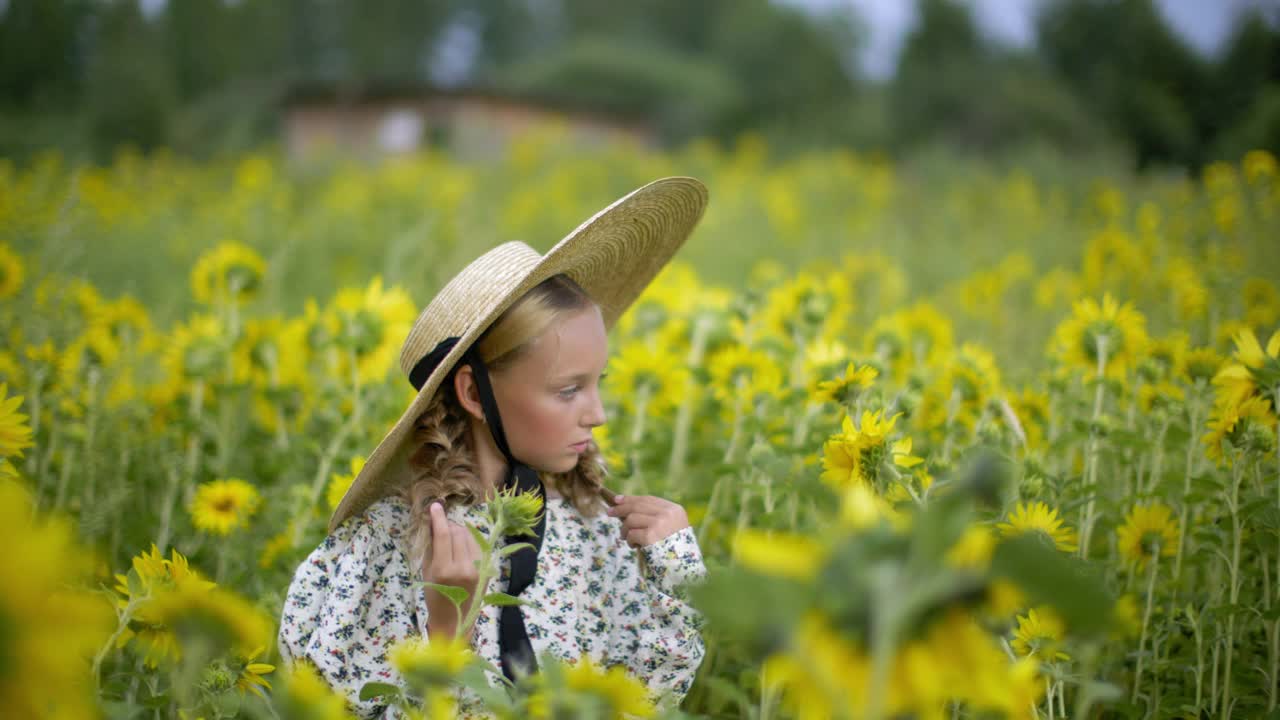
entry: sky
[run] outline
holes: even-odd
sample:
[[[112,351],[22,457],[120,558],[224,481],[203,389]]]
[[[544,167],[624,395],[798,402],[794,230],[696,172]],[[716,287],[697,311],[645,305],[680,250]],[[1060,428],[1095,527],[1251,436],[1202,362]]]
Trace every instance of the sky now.
[[[870,77],[882,79],[892,75],[904,39],[916,22],[915,2],[911,0],[784,0],[790,4],[819,9],[851,4],[865,19],[869,36],[860,58],[862,68]],[[1157,6],[1173,28],[1195,48],[1206,54],[1215,53],[1229,36],[1235,20],[1242,11],[1254,7],[1266,8],[1273,15],[1280,14],[1280,0],[1155,0]],[[981,29],[994,40],[1016,47],[1025,47],[1033,41],[1035,8],[1044,0],[967,0]]]

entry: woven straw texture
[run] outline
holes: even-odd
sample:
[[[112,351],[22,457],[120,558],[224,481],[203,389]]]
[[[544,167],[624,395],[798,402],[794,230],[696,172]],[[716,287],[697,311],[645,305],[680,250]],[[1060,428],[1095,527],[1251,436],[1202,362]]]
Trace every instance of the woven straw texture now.
[[[606,328],[610,329],[681,246],[701,217],[709,198],[704,184],[693,178],[674,177],[657,180],[629,193],[589,218],[542,256],[523,242],[507,242],[488,251],[465,267],[444,286],[417,318],[402,347],[399,365],[406,379],[417,361],[449,336],[461,338],[419,390],[413,401],[370,455],[329,521],[329,532],[393,490],[411,481],[408,464],[413,426],[450,369],[496,318],[534,286],[557,273],[564,273],[580,284],[600,307]]]

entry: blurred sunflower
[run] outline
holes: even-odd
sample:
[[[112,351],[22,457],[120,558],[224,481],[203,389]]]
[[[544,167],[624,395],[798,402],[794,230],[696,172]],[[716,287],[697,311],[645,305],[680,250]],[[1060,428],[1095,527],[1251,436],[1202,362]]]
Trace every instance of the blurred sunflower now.
[[[1268,399],[1258,396],[1249,396],[1238,402],[1232,402],[1230,398],[1222,398],[1215,405],[1208,423],[1209,431],[1202,436],[1202,441],[1206,446],[1206,455],[1220,465],[1232,463],[1234,457],[1231,448],[1247,451],[1268,452],[1274,449],[1275,439],[1274,429],[1277,423],[1277,416],[1272,410]]]
[[[1245,328],[1234,337],[1236,349],[1233,362],[1222,368],[1213,379],[1214,385],[1222,388],[1224,403],[1237,404],[1249,396],[1258,395],[1271,402],[1273,395],[1280,387],[1280,331],[1273,332],[1264,351],[1252,329]]]
[[[275,665],[254,661],[267,649],[265,645],[257,648],[242,657],[243,663],[236,681],[236,687],[243,694],[251,692],[264,699],[268,698],[261,688],[271,689],[271,683],[262,676],[274,672]]]
[[[1059,649],[1065,635],[1065,627],[1060,617],[1050,607],[1030,608],[1026,614],[1017,616],[1017,626],[1013,633],[1011,647],[1022,657],[1034,657],[1046,662],[1070,660],[1070,656]]]
[[[77,546],[75,525],[64,518],[43,516],[36,512],[29,493],[20,483],[0,478],[0,542],[6,550],[0,554],[0,614],[4,630],[0,637],[0,705],[9,718],[93,717],[94,706],[90,659],[107,639],[114,625],[110,604],[76,587],[79,580],[88,578],[92,566],[91,553]]]
[[[1225,358],[1211,347],[1189,349],[1185,356],[1185,369],[1187,377],[1193,382],[1203,381],[1208,382],[1219,372],[1225,362]]]
[[[332,474],[326,492],[326,500],[330,511],[336,510],[341,501],[366,462],[366,458],[361,456],[353,456],[349,462],[349,473],[344,474],[336,473]]]
[[[1162,338],[1156,339],[1151,339],[1148,349],[1148,358],[1152,367],[1151,379],[1168,379],[1175,380],[1183,378],[1186,374],[1187,355],[1190,347],[1190,337],[1185,331],[1176,331]]]
[[[9,396],[7,383],[0,383],[0,458],[22,457],[23,450],[33,446],[31,429],[27,424],[28,416],[18,411],[23,402],[23,396]]]
[[[751,402],[763,395],[776,397],[782,386],[782,373],[776,361],[763,351],[749,348],[735,343],[719,349],[709,357],[707,367],[712,380],[714,396],[728,407],[740,402]]]
[[[256,295],[266,271],[266,264],[257,252],[244,244],[232,241],[226,241],[200,256],[192,268],[191,283],[193,294],[197,301],[206,305],[214,305],[222,303],[242,303]]]
[[[261,500],[258,490],[252,485],[238,478],[216,480],[205,483],[198,488],[189,509],[192,516],[193,525],[198,529],[218,535],[229,535],[233,530],[247,526],[249,518],[258,510]]]
[[[1075,531],[1064,523],[1057,510],[1040,501],[1034,502],[1019,502],[1006,521],[996,524],[1003,537],[1011,537],[1027,533],[1037,533],[1048,539],[1056,548],[1064,552],[1072,552],[1078,549],[1078,543]]]
[[[921,463],[922,459],[911,455],[911,441],[909,437],[889,444],[889,438],[901,413],[896,414],[885,420],[882,410],[864,412],[856,426],[852,417],[846,415],[842,422],[842,432],[831,436],[824,444],[822,461],[823,465],[822,479],[837,489],[844,488],[855,483],[866,483],[874,486],[879,477],[881,464],[888,461],[899,467],[909,468]]]
[[[151,624],[168,629],[176,643],[173,653],[175,659],[182,657],[182,644],[196,637],[212,642],[216,647],[248,655],[272,640],[273,624],[267,615],[250,602],[236,593],[219,587],[204,588],[195,583],[184,583],[153,596],[147,606],[147,614]]]
[[[122,611],[133,608],[129,623],[116,639],[116,647],[121,648],[132,642],[141,652],[146,666],[154,668],[166,660],[178,660],[181,655],[180,647],[170,628],[163,625],[153,605],[155,598],[176,588],[190,586],[195,590],[206,591],[215,587],[215,583],[206,580],[191,568],[186,558],[175,549],[171,550],[171,558],[164,558],[153,542],[150,549],[132,558],[132,567],[128,574],[116,574],[117,607]]]
[[[429,687],[447,685],[456,679],[468,667],[477,660],[467,640],[457,638],[429,640],[414,635],[396,643],[389,648],[387,657],[392,666],[405,678],[414,690],[422,690]]]
[[[13,252],[8,244],[0,243],[0,301],[14,296],[22,289],[25,273],[24,265],[20,256]]]
[[[272,694],[273,704],[283,718],[306,718],[310,720],[354,720],[355,716],[348,712],[346,699],[334,691],[329,683],[310,662],[303,660],[295,663],[285,675],[280,685]]]
[[[1091,374],[1097,372],[1101,360],[1103,373],[1109,377],[1122,377],[1145,353],[1148,341],[1145,326],[1145,317],[1128,303],[1120,304],[1110,294],[1105,294],[1101,304],[1089,297],[1075,302],[1072,316],[1058,326],[1050,343],[1050,353],[1066,364]]]
[[[1146,563],[1157,556],[1170,557],[1175,554],[1178,543],[1178,529],[1172,518],[1172,511],[1168,506],[1158,502],[1152,502],[1147,504],[1134,506],[1126,517],[1123,525],[1117,529],[1118,547],[1122,557],[1136,563],[1139,568],[1145,567]]]
[[[620,664],[605,669],[594,663],[589,656],[584,656],[576,662],[565,667],[559,672],[563,688],[551,688],[545,683],[529,697],[528,708],[529,717],[543,719],[578,716],[585,712],[586,716],[616,719],[653,717],[657,711],[649,697],[649,692],[644,683],[634,677]],[[584,708],[580,698],[590,700]],[[541,673],[539,679],[546,679]]]
[[[691,376],[690,372],[681,365],[682,360],[664,346],[633,340],[622,345],[618,353],[609,360],[608,385],[610,398],[616,398],[628,414],[635,414],[638,398],[644,398],[644,411],[651,416],[662,416],[678,407],[685,398]]]
[[[167,371],[171,383],[185,385],[185,380],[196,379],[212,380],[227,373],[230,356],[230,348],[224,325],[217,317],[210,315],[194,315],[174,328],[165,345],[162,363]]]
[[[947,552],[945,557],[947,564],[953,567],[983,571],[988,567],[996,544],[996,539],[989,526],[981,524],[972,524],[967,526],[961,536]]]
[[[735,534],[732,547],[732,556],[738,564],[761,574],[803,581],[813,578],[825,560],[826,548],[819,542],[809,537],[797,534],[742,528]]]
[[[841,375],[830,380],[818,381],[812,394],[814,399],[820,402],[832,402],[842,405],[852,407],[860,395],[871,386],[879,374],[877,369],[869,365],[857,366],[854,362],[850,361]]]
[[[339,370],[344,378],[353,376],[361,384],[382,381],[395,365],[400,345],[407,334],[417,314],[416,307],[406,291],[399,287],[384,289],[381,276],[375,276],[366,288],[345,288],[340,290],[327,310],[321,317],[335,343],[347,352],[340,355]],[[355,362],[353,369],[349,362],[353,357]]]

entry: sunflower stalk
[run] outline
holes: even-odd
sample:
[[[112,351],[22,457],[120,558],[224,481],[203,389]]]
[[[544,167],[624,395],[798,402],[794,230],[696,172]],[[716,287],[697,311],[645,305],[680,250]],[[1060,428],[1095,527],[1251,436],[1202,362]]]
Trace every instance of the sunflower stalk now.
[[[686,381],[686,390],[678,410],[671,453],[668,464],[668,482],[675,482],[683,475],[688,449],[689,436],[692,428],[694,405],[694,380],[691,375]],[[701,366],[705,352],[706,341],[711,327],[710,317],[702,315],[695,321],[692,332],[690,349],[686,359],[687,367],[694,368]]]
[[[1146,592],[1145,607],[1140,634],[1133,685],[1131,696],[1131,703],[1136,703],[1141,684],[1144,667],[1145,647],[1149,629],[1153,605],[1154,591],[1160,553],[1159,548],[1155,548],[1152,553],[1151,564]]]
[[[1231,701],[1232,665],[1234,650],[1235,619],[1241,583],[1240,572],[1240,560],[1242,541],[1242,529],[1240,519],[1239,488],[1244,474],[1240,468],[1240,459],[1237,455],[1236,461],[1232,463],[1232,475],[1228,507],[1231,516],[1232,538],[1231,558],[1229,564],[1229,580],[1228,589],[1229,601],[1232,611],[1228,613],[1225,640],[1224,665],[1222,689],[1221,716],[1224,720],[1228,720],[1231,716],[1232,705]]]
[[[1105,383],[1104,378],[1107,356],[1107,335],[1100,333],[1097,337],[1097,360],[1095,382],[1095,392],[1086,460],[1086,471],[1085,492],[1088,498],[1082,515],[1081,528],[1080,554],[1082,558],[1087,559],[1094,521],[1097,486],[1097,471],[1100,439],[1098,425],[1101,415],[1104,398]]]
[[[183,473],[176,473],[171,466],[168,471],[169,483],[161,511],[161,520],[156,542],[158,549],[162,554],[167,549],[174,511],[178,501],[178,497],[185,484],[181,480],[186,480],[185,487],[194,484],[199,458],[199,444],[197,434],[193,432],[187,437]],[[188,409],[192,428],[198,428],[204,407],[205,382],[197,377],[192,383]]]

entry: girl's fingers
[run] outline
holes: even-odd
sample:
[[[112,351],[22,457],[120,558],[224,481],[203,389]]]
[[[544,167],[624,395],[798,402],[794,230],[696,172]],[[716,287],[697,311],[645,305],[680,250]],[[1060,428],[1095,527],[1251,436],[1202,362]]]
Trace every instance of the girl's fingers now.
[[[627,532],[625,537],[628,544],[638,547],[646,545],[648,540],[648,533],[647,529],[634,529]]]
[[[450,524],[446,516],[442,504],[433,501],[429,509],[431,521],[432,547],[432,561],[438,568],[441,563],[452,563],[454,551],[453,542],[453,536]]]
[[[623,526],[625,530],[629,530],[637,528],[646,528],[651,526],[658,521],[658,516],[649,513],[639,512],[635,512],[628,515],[623,521]]]

